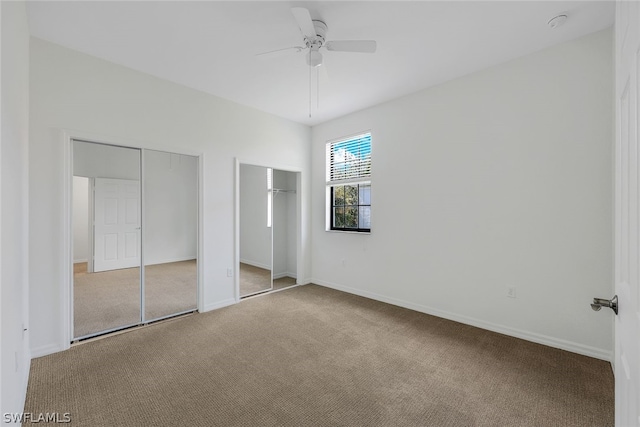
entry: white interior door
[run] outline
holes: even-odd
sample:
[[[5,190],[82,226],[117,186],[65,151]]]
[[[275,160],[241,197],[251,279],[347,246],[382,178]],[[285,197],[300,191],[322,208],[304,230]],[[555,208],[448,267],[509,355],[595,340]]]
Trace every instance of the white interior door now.
[[[140,266],[140,181],[134,180],[96,178],[94,193],[94,272],[136,267]]]
[[[616,426],[640,426],[640,294],[639,290],[640,256],[639,248],[640,230],[638,153],[638,110],[640,70],[640,8],[637,2],[623,1],[616,4],[616,160],[615,168],[616,180],[615,223],[615,290],[619,300],[619,312],[615,322],[615,400]]]

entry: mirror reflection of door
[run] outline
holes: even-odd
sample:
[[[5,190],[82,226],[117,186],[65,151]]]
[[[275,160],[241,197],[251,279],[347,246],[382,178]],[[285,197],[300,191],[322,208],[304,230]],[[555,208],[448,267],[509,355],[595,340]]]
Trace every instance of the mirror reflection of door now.
[[[240,245],[240,267],[239,271],[240,291],[240,296],[243,297],[267,291],[272,289],[272,188],[272,170],[265,167],[241,164],[239,173]]]
[[[73,142],[73,204],[74,278],[73,283],[74,337],[77,338],[138,324],[141,318],[140,303],[140,150],[78,141]]]
[[[94,178],[93,182],[94,196],[94,266],[93,271],[97,272],[138,267],[140,263],[140,181],[134,180],[103,178]]]
[[[144,307],[145,321],[157,319],[195,310],[197,305],[197,252],[198,188],[198,157],[144,149],[144,198],[145,202],[144,241]]]

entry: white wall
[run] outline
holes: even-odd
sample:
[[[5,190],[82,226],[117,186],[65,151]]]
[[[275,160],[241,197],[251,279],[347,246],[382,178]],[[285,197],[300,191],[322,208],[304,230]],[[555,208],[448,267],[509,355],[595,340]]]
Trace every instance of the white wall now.
[[[268,195],[267,186],[267,167],[240,164],[239,178],[240,182],[239,201],[239,245],[240,261],[247,264],[270,270],[272,269],[272,227],[267,226]]]
[[[585,354],[610,360],[612,353],[612,311],[593,312],[589,305],[594,296],[613,296],[612,235],[612,154],[613,118],[612,31],[605,30],[312,128],[312,199],[313,282]],[[325,231],[325,141],[371,129],[372,135],[372,232],[369,236]],[[516,299],[506,297],[508,286],[516,286]]]
[[[29,79],[29,38],[25,2],[1,2],[0,4],[1,50],[1,107],[0,124],[1,130],[0,159],[0,226],[1,234],[0,257],[0,328],[1,332],[0,349],[0,414],[23,412],[30,362],[29,339],[29,330],[28,308],[28,218],[29,212],[28,195]]]
[[[308,277],[310,269],[309,216],[310,128],[255,110],[37,39],[32,38],[30,52],[30,201],[32,205],[29,221],[31,234],[30,271],[32,282],[30,294],[32,332],[31,339],[33,355],[42,355],[65,348],[65,322],[62,310],[65,283],[62,247],[64,239],[64,147],[60,129],[68,129],[70,134],[94,135],[105,142],[128,144],[132,141],[145,148],[202,155],[202,287],[201,300],[206,311],[236,302],[234,280],[225,273],[234,267],[234,169],[236,156],[250,163],[267,162],[277,167],[298,169],[302,171],[303,205],[302,242],[304,277]]]
[[[73,176],[73,209],[72,213],[73,217],[73,259],[74,263],[79,262],[88,262],[90,252],[89,247],[89,217],[90,213],[89,206],[89,179],[84,177]]]

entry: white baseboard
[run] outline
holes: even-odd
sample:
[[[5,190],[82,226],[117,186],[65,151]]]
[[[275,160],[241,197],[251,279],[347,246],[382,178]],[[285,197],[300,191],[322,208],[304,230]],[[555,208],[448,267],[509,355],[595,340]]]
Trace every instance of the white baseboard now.
[[[187,258],[169,259],[160,261],[156,262],[156,261],[144,264],[147,266],[163,264],[176,262],[191,261],[196,259],[196,257],[185,257]],[[89,261],[86,259],[81,259],[77,260],[72,261],[74,264],[81,263],[86,263]]]
[[[523,330],[518,329],[482,320],[445,311],[426,306],[389,297],[375,293],[320,280],[311,279],[311,283],[357,295],[379,301],[406,308],[416,311],[450,320],[518,338],[544,345],[595,358],[611,362],[613,358],[612,352],[578,343]]]
[[[159,261],[147,262],[145,260],[145,266],[164,264],[177,262],[190,261],[196,260],[196,256],[188,256],[190,257],[181,258],[177,258],[167,259]]]
[[[31,349],[31,355],[32,359],[40,357],[66,350],[58,345],[53,343],[49,344],[35,348]]]
[[[210,304],[205,305],[204,308],[203,312],[206,312],[236,304],[237,302],[234,298],[230,298],[222,301],[220,301]]]
[[[297,279],[296,274],[294,273],[288,272],[284,272],[282,273],[274,274],[273,277],[273,279],[277,279],[285,277],[290,277],[296,279]]]
[[[268,270],[271,270],[271,266],[248,260],[242,259],[240,259],[240,263],[247,264],[256,267]]]

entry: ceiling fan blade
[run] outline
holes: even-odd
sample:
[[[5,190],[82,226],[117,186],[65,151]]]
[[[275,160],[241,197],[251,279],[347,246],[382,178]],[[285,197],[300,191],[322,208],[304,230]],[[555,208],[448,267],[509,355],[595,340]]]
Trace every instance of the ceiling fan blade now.
[[[364,53],[373,53],[376,51],[377,45],[376,41],[370,40],[342,40],[338,41],[330,41],[325,44],[327,50],[332,51],[357,52]]]
[[[304,36],[311,41],[314,41],[317,37],[316,31],[314,26],[308,9],[300,7],[295,7],[291,9],[293,15],[296,20],[301,31]]]
[[[297,46],[295,47],[291,47],[264,52],[254,55],[259,59],[269,59],[282,57],[301,52],[307,48]]]

